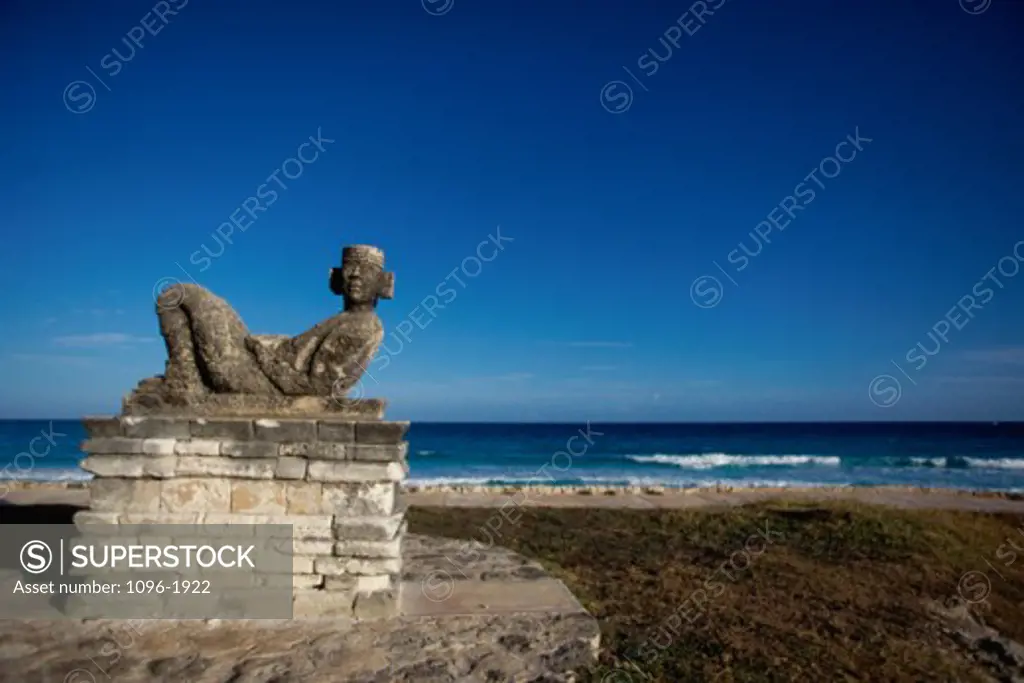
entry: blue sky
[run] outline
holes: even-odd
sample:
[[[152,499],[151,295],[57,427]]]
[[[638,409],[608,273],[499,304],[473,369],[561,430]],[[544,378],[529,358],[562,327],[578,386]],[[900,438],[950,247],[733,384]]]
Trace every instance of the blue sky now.
[[[117,411],[122,394],[164,366],[151,292],[159,281],[193,279],[232,302],[253,332],[296,334],[338,310],[326,279],[346,243],[382,246],[396,278],[396,297],[377,308],[387,329],[407,331],[373,367],[365,392],[391,400],[390,417],[420,420],[747,420],[1024,419],[1024,198],[1020,160],[1024,154],[1024,3],[1009,0],[606,2],[264,2],[260,0],[68,3],[58,11],[30,0],[14,0],[0,22],[8,135],[2,147],[4,266],[0,271],[0,417],[64,417]],[[456,295],[431,317],[416,306],[447,283]],[[213,235],[234,214],[237,225],[229,245]],[[503,250],[477,246],[500,230]]]

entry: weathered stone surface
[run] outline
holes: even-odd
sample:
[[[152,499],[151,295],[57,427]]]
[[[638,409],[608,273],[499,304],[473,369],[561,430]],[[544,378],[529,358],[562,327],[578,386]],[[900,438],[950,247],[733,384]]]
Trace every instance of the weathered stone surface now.
[[[249,515],[229,512],[206,512],[201,515],[203,525],[215,525],[222,526],[225,530],[230,529],[231,536],[242,537],[252,537],[256,535],[256,530]],[[225,531],[222,533],[229,533]]]
[[[261,526],[266,527],[272,525],[273,529],[261,528],[259,532],[260,539],[283,539],[277,540],[265,541],[291,555],[294,544],[303,539],[310,539],[334,542],[331,532],[331,515],[294,515],[220,512],[220,513],[207,512],[201,515],[204,524]]]
[[[260,514],[285,514],[287,510],[285,493],[287,485],[283,482],[251,480],[231,482],[231,499],[230,508],[231,512],[236,512]]]
[[[338,540],[379,541],[387,541],[395,538],[399,533],[405,529],[405,515],[403,513],[389,516],[365,517],[355,517],[337,516],[334,522],[334,530]]]
[[[120,419],[112,416],[87,416],[82,419],[82,423],[87,435],[90,439],[122,437],[123,433]]]
[[[338,443],[324,442],[313,444],[309,457],[311,458],[325,460],[342,460],[346,458],[347,449],[350,445]]]
[[[303,618],[316,617],[320,618],[335,617],[351,617],[354,594],[342,591],[328,591],[327,590],[296,590],[293,599],[293,618]]]
[[[246,419],[216,419],[198,418],[191,421],[190,426],[190,433],[193,438],[236,440],[242,441],[252,439],[254,435],[254,429],[252,420]]]
[[[370,593],[380,591],[396,590],[398,586],[399,580],[398,574],[383,574],[381,575],[372,575],[356,576],[355,589],[357,593]]]
[[[395,445],[377,445],[357,444],[348,448],[349,459],[356,461],[383,462],[391,462],[402,461],[406,459],[408,446],[406,443]]]
[[[339,591],[346,592],[354,598],[356,591],[359,577],[352,575],[337,575],[335,576],[326,576],[323,585],[323,589],[327,591]]]
[[[277,463],[277,459],[247,459],[223,457],[191,456],[178,456],[176,472],[178,476],[201,477],[219,477],[253,479],[274,479]]]
[[[538,563],[507,549],[470,540],[449,539],[424,536],[417,534],[405,534],[403,538],[403,581],[414,583],[430,582],[439,576],[450,576],[473,581],[533,581],[546,577],[546,572]]]
[[[346,591],[353,594],[393,590],[397,589],[398,583],[397,576],[393,574],[371,575],[364,575],[345,574],[341,575],[324,576],[323,590],[338,591]]]
[[[241,319],[226,301],[197,285],[178,283],[164,290],[157,299],[157,310],[161,331],[168,349],[168,358],[162,383],[163,392],[169,396],[201,395],[206,393],[277,394],[272,383],[261,370],[256,360],[246,347],[245,341],[250,334]]]
[[[220,447],[220,451],[222,455],[234,458],[258,458],[262,459],[279,457],[279,445],[273,442],[253,441],[222,441]]]
[[[370,593],[357,593],[353,607],[354,616],[358,619],[388,619],[394,617],[398,614],[398,597],[396,591],[377,591]]]
[[[311,461],[308,466],[307,479],[311,481],[332,482],[358,482],[401,481],[406,477],[406,469],[399,463],[359,463],[345,462]]]
[[[174,447],[174,453],[181,455],[212,456],[216,456],[221,454],[221,441],[213,439],[197,438],[195,439],[181,440],[176,443]]]
[[[291,579],[292,586],[296,589],[300,590],[320,588],[323,584],[325,576],[313,574],[294,574],[290,577],[285,577]]]
[[[596,621],[577,606],[537,603],[532,585],[552,583],[542,575],[537,581],[503,580],[475,584],[491,589],[489,594],[465,589],[458,573],[451,572],[457,580],[450,600],[433,602],[423,599],[420,581],[404,584],[398,600],[403,616],[397,619],[349,620],[357,591],[338,591],[321,590],[301,589],[294,620],[282,621],[124,621],[8,621],[0,624],[0,642],[4,642],[4,665],[0,667],[0,683],[52,683],[75,673],[75,683],[103,677],[103,670],[119,683],[212,683],[273,681],[277,683],[417,683],[485,680],[484,673],[496,681],[530,681],[534,683],[562,683],[571,680],[571,671],[592,664],[597,652],[599,632]],[[412,546],[429,557],[448,553],[447,547],[417,536]],[[494,596],[515,597],[518,609],[491,610],[488,606]],[[318,607],[328,603],[339,617],[328,624],[318,619]],[[412,574],[422,576],[429,568],[417,566],[415,557],[409,556],[405,565]],[[414,597],[433,611],[406,612]],[[456,607],[450,607],[464,595],[475,600]],[[500,550],[494,547],[480,563],[489,567],[489,553]],[[334,577],[352,587],[352,577]]]
[[[332,553],[334,542],[329,540],[309,539],[297,539],[293,541],[292,548],[293,554],[297,556],[312,556],[331,557]]]
[[[260,441],[281,443],[282,442],[311,442],[316,440],[317,427],[315,420],[295,420],[259,419],[254,422],[255,432],[255,438]]]
[[[177,444],[177,440],[173,438],[145,438],[142,443],[142,453],[148,455],[173,455]]]
[[[161,481],[153,479],[128,479],[101,477],[90,482],[89,490],[90,496],[90,509],[97,511],[134,511],[155,512],[160,509],[160,501]]]
[[[275,477],[279,479],[290,480],[300,480],[305,478],[307,466],[307,462],[304,458],[290,457],[279,457],[276,462],[275,473]]]
[[[94,525],[106,526],[107,525],[117,525],[119,520],[119,514],[116,512],[108,512],[92,510],[81,510],[75,513],[73,520],[74,525],[80,529],[85,526]]]
[[[409,427],[409,421],[380,421],[378,422],[361,422],[355,424],[355,439],[358,444],[383,445],[394,445],[402,442]]]
[[[285,488],[288,514],[316,514],[322,511],[322,484],[315,482],[288,482]]]
[[[160,512],[151,513],[145,512],[123,512],[118,514],[118,523],[122,525],[197,525],[203,523],[205,512],[174,512],[161,510]]]
[[[104,437],[90,439],[83,442],[80,447],[83,452],[99,454],[142,454],[143,439],[131,439],[124,437]]]
[[[282,530],[280,533],[285,533],[295,541],[308,539],[323,540],[333,540],[332,523],[333,519],[331,515],[297,515],[288,514],[284,515],[254,515],[252,523],[269,525],[290,526],[291,530],[286,532]]]
[[[318,426],[318,440],[323,441],[341,443],[353,443],[355,440],[355,423],[350,421],[336,421],[320,420]]]
[[[231,500],[231,482],[224,479],[173,479],[162,482],[160,496],[161,510],[168,512],[230,512]]]
[[[390,516],[395,512],[396,484],[392,483],[324,483],[322,494],[322,510],[336,515],[361,517],[372,516]]]
[[[319,558],[314,561],[315,572],[326,576],[353,575],[378,576],[382,574],[400,574],[402,563],[400,558],[349,558],[334,557],[330,558]]]
[[[315,556],[303,556],[295,555],[292,559],[292,572],[295,574],[314,574],[314,564]]]
[[[157,316],[169,354],[164,375],[143,381],[125,402],[126,414],[154,413],[175,406],[197,409],[205,406],[210,396],[320,397],[341,404],[347,403],[346,394],[357,383],[384,336],[382,325],[374,310],[379,299],[393,296],[393,275],[383,270],[383,252],[373,247],[360,245],[344,248],[341,267],[331,270],[330,286],[333,293],[343,296],[345,310],[291,339],[280,335],[252,335],[230,304],[199,285],[177,283],[162,291],[156,301]]]
[[[99,477],[116,477],[137,478],[141,477],[164,478],[175,476],[176,468],[176,458],[172,456],[149,456],[91,455],[79,463],[82,469]]]
[[[122,402],[123,415],[147,416],[178,416],[190,418],[200,415],[209,418],[244,418],[259,415],[263,417],[302,418],[322,417],[328,419],[363,420],[376,420],[382,418],[387,404],[383,399],[338,400],[330,397],[308,396],[270,396],[243,394],[211,394],[198,397],[164,395],[163,380],[156,378],[143,381],[137,389]]]
[[[315,449],[316,444],[309,442],[301,442],[297,443],[281,443],[278,448],[278,451],[281,456],[298,457],[308,457]]]
[[[190,438],[189,421],[180,419],[159,417],[137,417],[127,416],[121,419],[124,436],[131,438]]]
[[[401,537],[386,541],[376,541],[342,540],[335,543],[333,549],[333,555],[340,557],[367,558],[400,558],[402,551]]]

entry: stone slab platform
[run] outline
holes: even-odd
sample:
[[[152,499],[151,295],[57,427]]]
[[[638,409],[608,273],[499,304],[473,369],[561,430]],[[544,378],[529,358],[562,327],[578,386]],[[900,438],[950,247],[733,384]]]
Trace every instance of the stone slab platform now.
[[[478,547],[471,561],[455,563],[465,542],[407,535],[399,618],[360,622],[332,620],[274,621],[0,621],[0,683],[95,683],[109,679],[124,683],[320,683],[350,681],[354,683],[417,683],[569,681],[569,671],[589,664],[597,655],[599,627],[563,584],[549,576],[538,564],[505,549]]]
[[[124,399],[121,412],[127,416],[153,416],[242,417],[256,415],[268,418],[275,417],[307,417],[326,416],[359,420],[382,420],[387,403],[382,399],[354,399],[312,396],[270,396],[235,394],[212,394],[177,404],[167,402],[161,396],[137,390]]]

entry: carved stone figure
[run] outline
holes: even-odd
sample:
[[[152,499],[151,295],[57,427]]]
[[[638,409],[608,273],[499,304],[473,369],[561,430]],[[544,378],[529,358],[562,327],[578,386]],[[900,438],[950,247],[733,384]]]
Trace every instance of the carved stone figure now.
[[[152,412],[160,407],[208,405],[263,408],[287,404],[286,397],[312,397],[341,400],[359,380],[383,339],[383,327],[374,310],[379,298],[393,298],[394,274],[384,271],[384,252],[372,246],[356,245],[343,248],[341,267],[330,269],[330,291],[343,297],[343,311],[295,337],[280,335],[251,335],[239,316],[225,300],[196,284],[176,284],[164,290],[156,300],[161,333],[167,346],[168,358],[164,375],[144,381],[124,404],[127,412]]]

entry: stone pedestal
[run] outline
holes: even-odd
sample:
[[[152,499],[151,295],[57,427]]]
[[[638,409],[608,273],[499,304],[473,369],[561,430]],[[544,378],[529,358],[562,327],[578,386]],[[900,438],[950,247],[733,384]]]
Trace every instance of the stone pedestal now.
[[[330,417],[303,420],[295,417],[191,417],[183,415],[128,415],[83,419],[89,439],[81,447],[88,455],[81,467],[95,476],[89,485],[91,509],[77,513],[76,524],[291,525],[293,532],[293,618],[350,617],[358,619],[393,616],[397,611],[405,512],[398,501],[400,484],[408,473],[406,433],[409,423],[371,419],[363,421]]]

